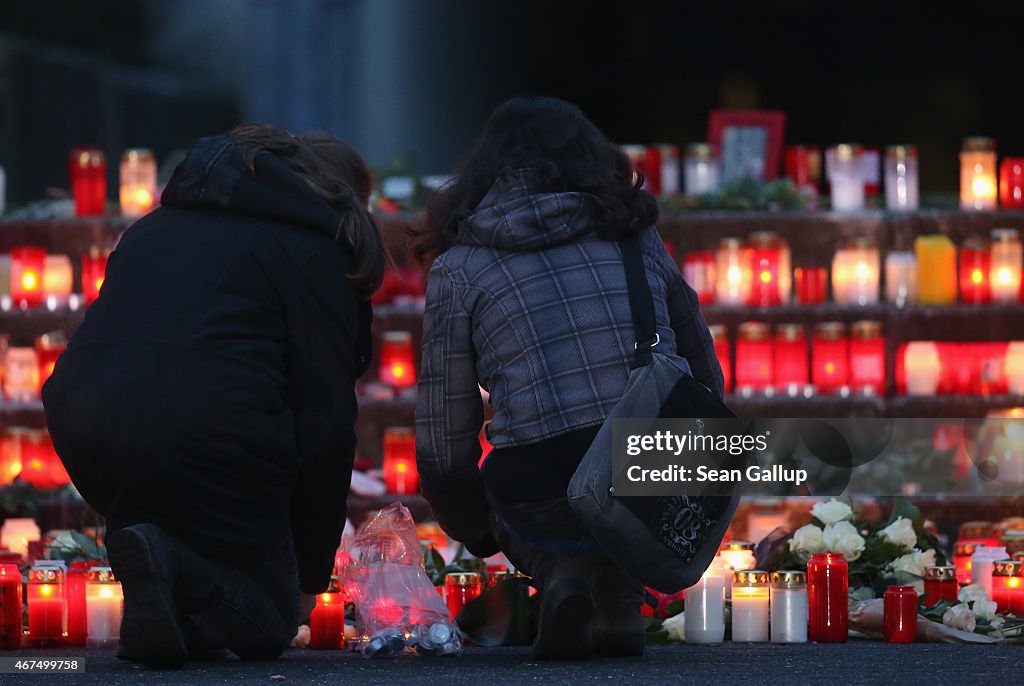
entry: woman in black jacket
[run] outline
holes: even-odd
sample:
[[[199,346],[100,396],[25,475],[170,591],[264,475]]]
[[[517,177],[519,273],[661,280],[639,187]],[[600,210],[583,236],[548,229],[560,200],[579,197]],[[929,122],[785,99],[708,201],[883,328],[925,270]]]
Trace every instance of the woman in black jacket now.
[[[365,162],[347,145],[322,133],[297,137],[269,126],[243,125],[228,134],[197,140],[170,180],[158,209],[129,228],[110,259],[103,288],[42,391],[47,420],[58,453],[82,496],[107,519],[107,546],[113,570],[124,586],[123,657],[155,665],[180,666],[195,649],[228,648],[244,658],[277,656],[294,636],[301,590],[306,604],[329,585],[335,551],[343,529],[355,444],[355,381],[366,371],[370,353],[370,296],[381,282],[385,260],[381,236],[366,208],[372,180]]]

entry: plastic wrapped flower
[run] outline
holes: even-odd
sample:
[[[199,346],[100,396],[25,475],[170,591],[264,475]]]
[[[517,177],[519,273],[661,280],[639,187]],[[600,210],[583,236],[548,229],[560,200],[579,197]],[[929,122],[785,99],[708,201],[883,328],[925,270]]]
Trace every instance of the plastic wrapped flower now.
[[[943,624],[951,628],[971,632],[975,631],[976,623],[976,615],[964,602],[950,607],[944,612],[942,620]]]

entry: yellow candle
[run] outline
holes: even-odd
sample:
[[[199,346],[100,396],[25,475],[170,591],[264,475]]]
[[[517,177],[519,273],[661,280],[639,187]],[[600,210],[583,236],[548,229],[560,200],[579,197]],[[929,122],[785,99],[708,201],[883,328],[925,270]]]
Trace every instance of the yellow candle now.
[[[952,241],[945,235],[937,234],[918,237],[915,241],[915,256],[917,261],[918,279],[918,299],[921,304],[939,305],[956,303],[957,297],[957,251]]]

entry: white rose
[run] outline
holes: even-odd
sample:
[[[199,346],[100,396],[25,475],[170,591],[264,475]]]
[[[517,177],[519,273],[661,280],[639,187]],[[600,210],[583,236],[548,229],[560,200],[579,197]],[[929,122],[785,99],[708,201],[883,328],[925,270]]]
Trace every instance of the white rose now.
[[[853,513],[850,506],[838,500],[833,499],[823,503],[817,503],[812,507],[811,514],[825,525],[834,524],[849,519]]]
[[[884,539],[892,543],[899,544],[911,550],[916,545],[917,539],[917,535],[910,520],[901,516],[895,521],[877,533]]]
[[[865,541],[853,525],[845,521],[841,521],[826,527],[823,533],[823,543],[826,551],[843,554],[848,560],[853,561],[859,558],[865,546]]]
[[[993,629],[998,630],[1002,627],[1005,622],[1005,617],[997,616],[990,620],[990,625]]]
[[[924,574],[924,566],[922,563],[922,555],[920,551],[915,550],[898,558],[891,563],[891,568],[896,572],[905,572],[922,578]]]
[[[924,552],[921,556],[921,563],[924,568],[930,567],[936,565],[936,552],[933,548],[929,550]]]
[[[983,586],[979,583],[973,583],[960,589],[958,596],[958,600],[963,603],[968,603],[980,600],[987,600],[988,596]]]
[[[808,524],[797,530],[789,542],[789,547],[791,551],[806,551],[812,553],[823,552],[823,533],[820,528],[812,524]]]
[[[976,620],[974,612],[970,610],[966,604],[961,603],[948,608],[945,612],[942,619],[943,623],[950,628],[957,629],[969,632],[973,632],[976,626]]]
[[[997,604],[993,601],[985,599],[978,599],[973,602],[973,610],[978,618],[985,620],[992,620],[997,615]]]
[[[668,633],[669,640],[682,642],[685,641],[685,635],[684,612],[679,613],[667,618],[663,621],[662,626]]]

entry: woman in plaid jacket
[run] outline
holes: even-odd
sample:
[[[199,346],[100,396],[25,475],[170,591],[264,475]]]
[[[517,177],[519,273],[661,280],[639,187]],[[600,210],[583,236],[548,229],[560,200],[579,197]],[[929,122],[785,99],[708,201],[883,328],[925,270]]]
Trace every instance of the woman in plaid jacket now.
[[[428,283],[417,413],[417,456],[423,492],[445,531],[481,557],[503,550],[515,565],[531,574],[542,590],[541,623],[533,653],[539,658],[584,658],[595,652],[608,655],[637,655],[643,652],[642,587],[608,560],[568,505],[566,487],[587,448],[625,388],[633,353],[634,336],[619,241],[628,232],[638,232],[655,306],[660,345],[686,359],[694,376],[721,397],[724,380],[695,293],[683,280],[654,226],[659,210],[625,155],[572,104],[549,98],[516,98],[498,107],[451,183],[434,195],[413,246],[425,263],[432,260]],[[494,448],[481,467],[478,436],[485,419],[479,386],[487,390],[494,415],[486,433]]]

